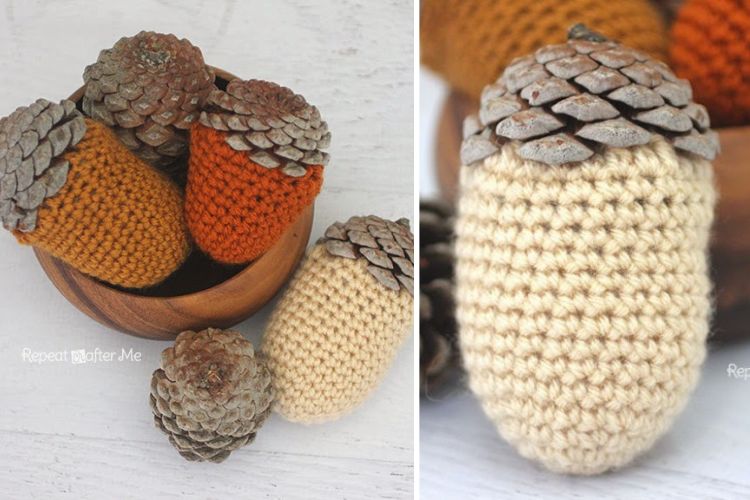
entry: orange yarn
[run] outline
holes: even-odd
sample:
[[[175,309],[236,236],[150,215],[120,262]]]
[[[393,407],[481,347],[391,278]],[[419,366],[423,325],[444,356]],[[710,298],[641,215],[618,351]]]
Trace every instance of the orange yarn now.
[[[691,81],[695,100],[706,106],[715,126],[750,124],[750,0],[688,0],[680,11],[672,29],[671,64],[676,74]]]
[[[297,178],[287,176],[278,169],[267,169],[251,161],[246,152],[236,151],[225,142],[226,133],[197,124],[191,129],[189,165],[185,207],[187,223],[197,245],[214,259],[220,262],[236,264],[248,262],[260,256],[276,242],[283,233],[314,200],[321,189],[323,166],[310,166],[305,175]]]
[[[37,227],[31,233],[13,232],[19,242],[39,247],[84,273],[109,283],[130,288],[140,288],[158,284],[179,267],[189,254],[190,247],[182,212],[182,197],[176,186],[125,148],[105,125],[86,118],[87,132],[77,146],[62,155],[71,164],[66,183],[56,195],[47,199],[39,209]]]
[[[545,45],[564,42],[567,29],[579,21],[592,29],[633,48],[639,49],[662,60],[666,57],[667,39],[663,20],[658,10],[647,0],[612,1],[604,0],[423,0],[420,33],[422,63],[438,73],[452,86],[476,99],[485,85],[494,81],[513,58],[528,54]]]

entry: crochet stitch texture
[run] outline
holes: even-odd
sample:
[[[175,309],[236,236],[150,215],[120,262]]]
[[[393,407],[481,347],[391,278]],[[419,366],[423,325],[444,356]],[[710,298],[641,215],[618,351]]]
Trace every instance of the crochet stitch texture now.
[[[182,197],[178,189],[165,177],[146,164],[121,144],[106,126],[90,119],[86,119],[87,133],[76,147],[61,156],[71,163],[65,186],[56,195],[46,200],[39,210],[37,227],[31,233],[13,232],[19,242],[39,247],[84,273],[109,283],[129,288],[140,288],[154,285],[164,280],[183,263],[190,251],[187,230],[182,213]]]
[[[681,9],[672,29],[672,43],[670,47],[671,65],[678,75],[691,81],[696,100],[707,107],[714,125],[741,125],[750,123],[750,31],[750,0],[689,0]]]
[[[191,130],[190,146],[191,150],[185,205],[185,213],[188,226],[197,245],[214,259],[220,262],[234,264],[246,263],[259,257],[279,239],[284,232],[314,200],[321,188],[323,177],[323,166],[310,166],[303,177],[289,177],[277,169],[269,169],[252,162],[244,151],[236,151],[226,143],[226,133],[196,123]]]
[[[516,0],[423,0],[420,35],[422,63],[442,76],[453,87],[473,97],[479,97],[482,88],[496,77],[513,58],[525,55],[543,46],[565,41],[564,31],[576,23],[583,23],[594,28],[600,33],[629,47],[641,50],[662,60],[666,57],[667,39],[663,19],[657,9],[647,0],[612,1],[608,0],[538,0],[534,1]]]
[[[525,457],[536,460],[555,472],[593,474],[624,465],[655,442],[683,407],[698,378],[704,356],[710,309],[707,248],[715,198],[711,164],[699,157],[680,155],[658,136],[650,144],[629,149],[610,149],[585,162],[570,165],[549,166],[519,158],[516,143],[509,143],[483,162],[461,169],[462,192],[457,223],[457,308],[462,353],[471,388],[500,432]]]
[[[362,402],[377,385],[390,365],[397,350],[409,333],[412,319],[412,296],[405,290],[394,291],[383,286],[368,272],[366,259],[348,259],[331,255],[322,244],[313,248],[274,311],[264,335],[262,349],[273,378],[276,393],[275,410],[291,422],[313,423],[332,420],[351,411]]]

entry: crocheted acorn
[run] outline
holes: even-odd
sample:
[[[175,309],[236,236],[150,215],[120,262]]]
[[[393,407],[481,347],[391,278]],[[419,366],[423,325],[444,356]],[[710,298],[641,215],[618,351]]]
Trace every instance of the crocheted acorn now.
[[[246,81],[234,80],[228,84],[226,91],[216,90],[210,94],[206,109],[201,113],[200,122],[191,131],[191,151],[185,209],[188,225],[197,244],[203,251],[219,262],[234,264],[246,263],[260,256],[278,240],[284,232],[315,199],[322,185],[324,165],[328,164],[329,156],[320,150],[328,147],[331,135],[318,110],[289,89],[270,82],[255,80]]]
[[[261,359],[255,355],[252,344],[238,332],[209,328],[200,332],[186,331],[177,336],[174,346],[163,351],[160,368],[153,373],[149,400],[156,426],[169,437],[169,441],[186,460],[222,462],[235,450],[253,442],[258,431],[270,415],[274,393],[269,372]]]
[[[262,349],[273,377],[276,392],[275,410],[288,420],[305,423],[313,423],[335,419],[353,410],[372,392],[393,360],[397,350],[411,330],[413,295],[413,237],[404,218],[395,223],[374,216],[350,218],[346,223],[335,223],[326,230],[325,236],[313,247],[272,314],[263,337]]]
[[[22,107],[0,121],[0,217],[5,228],[13,232],[19,242],[40,248],[84,273],[112,284],[130,288],[140,288],[158,284],[179,267],[190,252],[187,230],[182,213],[182,196],[176,187],[163,176],[141,161],[122,145],[106,126],[82,116],[71,101],[64,100],[57,104],[40,99],[27,107]]]
[[[707,251],[715,198],[712,165],[702,156],[711,157],[717,152],[706,114],[688,100],[689,84],[675,79],[665,66],[576,26],[568,44],[539,49],[532,57],[511,66],[485,96],[480,112],[487,127],[483,133],[495,149],[461,167],[461,195],[458,206],[456,253],[457,306],[462,354],[470,385],[501,434],[526,457],[537,460],[553,471],[590,475],[626,464],[663,434],[684,405],[699,376],[711,311]],[[639,110],[646,99],[655,106],[661,99],[673,104],[654,108],[646,120]],[[506,103],[523,108],[506,121],[499,111]],[[526,143],[521,131],[555,135]]]
[[[197,119],[200,110],[213,86],[214,74],[205,64],[200,50],[185,39],[180,40],[173,35],[142,31],[134,36],[121,38],[112,48],[101,51],[96,62],[86,67],[83,75],[85,86],[82,108],[85,114],[112,127],[122,142],[142,159],[169,172],[176,168],[175,161],[186,154],[188,149],[187,131]]]
[[[663,20],[656,7],[648,0],[611,1],[607,0],[538,0],[531,2],[523,0],[423,0],[422,4],[420,37],[422,63],[439,74],[453,87],[473,97],[478,97],[484,85],[496,77],[513,58],[527,54],[543,46],[564,41],[563,31],[574,23],[580,22],[598,27],[603,34],[663,60],[667,50],[667,35]]]
[[[690,80],[697,100],[706,105],[715,124],[721,126],[750,124],[750,43],[750,2],[746,0],[688,0],[680,11],[672,29],[672,41],[670,49],[671,64],[678,75]]]

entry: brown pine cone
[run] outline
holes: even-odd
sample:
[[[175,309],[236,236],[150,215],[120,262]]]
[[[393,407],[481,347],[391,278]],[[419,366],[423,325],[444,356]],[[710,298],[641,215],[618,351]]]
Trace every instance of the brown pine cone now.
[[[561,164],[585,160],[607,146],[624,148],[648,143],[654,134],[664,136],[675,148],[712,160],[719,152],[718,135],[709,129],[710,121],[705,107],[692,101],[692,90],[689,81],[677,78],[666,65],[637,50],[624,47],[597,34],[579,24],[570,29],[568,43],[539,48],[534,54],[514,60],[495,83],[488,85],[482,92],[479,115],[468,117],[464,124],[464,142],[461,149],[462,162],[466,165],[479,161],[499,151],[501,144],[515,139],[523,143],[517,150],[521,157],[549,164]]]
[[[177,336],[174,346],[163,351],[161,365],[152,375],[150,402],[156,426],[169,436],[169,441],[186,460],[221,462],[233,451],[252,442],[258,430],[269,416],[274,395],[270,375],[263,361],[256,356],[252,345],[239,332],[209,328],[200,332],[186,331]]]
[[[458,329],[455,317],[455,306],[453,296],[454,277],[452,240],[453,236],[453,210],[447,203],[440,201],[420,201],[420,392],[426,395],[432,393],[445,382],[458,373],[459,355],[457,340]]]
[[[185,39],[180,40],[173,35],[142,31],[135,36],[121,38],[112,48],[101,51],[97,61],[86,68],[83,75],[85,86],[82,108],[85,114],[112,127],[125,145],[148,163],[166,170],[187,152],[187,129],[196,121],[209,93],[214,87],[214,74],[205,64],[200,50]]]

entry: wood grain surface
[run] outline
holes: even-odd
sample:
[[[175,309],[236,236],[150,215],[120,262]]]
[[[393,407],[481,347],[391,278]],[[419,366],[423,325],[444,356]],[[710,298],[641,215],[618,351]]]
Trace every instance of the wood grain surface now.
[[[712,267],[715,281],[716,312],[712,337],[717,339],[750,336],[750,260],[750,158],[750,126],[718,129],[722,150],[718,158],[713,162],[719,194],[711,246]],[[459,92],[453,91],[448,93],[440,109],[434,145],[436,179],[443,197],[454,202],[458,196],[459,154],[462,137],[462,124],[465,117],[477,111],[477,103]]]
[[[119,334],[82,314],[63,297],[46,276],[30,248],[20,246],[8,232],[0,231],[0,462],[0,498],[150,499],[173,498],[220,499],[341,499],[412,498],[414,475],[414,349],[411,337],[405,344],[378,388],[363,405],[344,419],[317,426],[294,425],[273,414],[258,434],[256,441],[219,465],[187,463],[154,426],[148,404],[149,379],[168,343]],[[374,2],[359,0],[131,0],[123,3],[88,0],[0,1],[0,117],[39,97],[59,100],[81,85],[83,68],[120,37],[146,29],[175,33],[200,47],[207,62],[244,78],[264,78],[288,86],[320,109],[332,132],[331,159],[315,209],[311,243],[334,221],[371,213],[390,218],[413,217],[413,2],[401,0]],[[34,352],[87,351],[141,353],[140,361],[34,363],[23,359],[24,348]],[[275,302],[274,298],[253,317],[234,326],[257,346]]]

